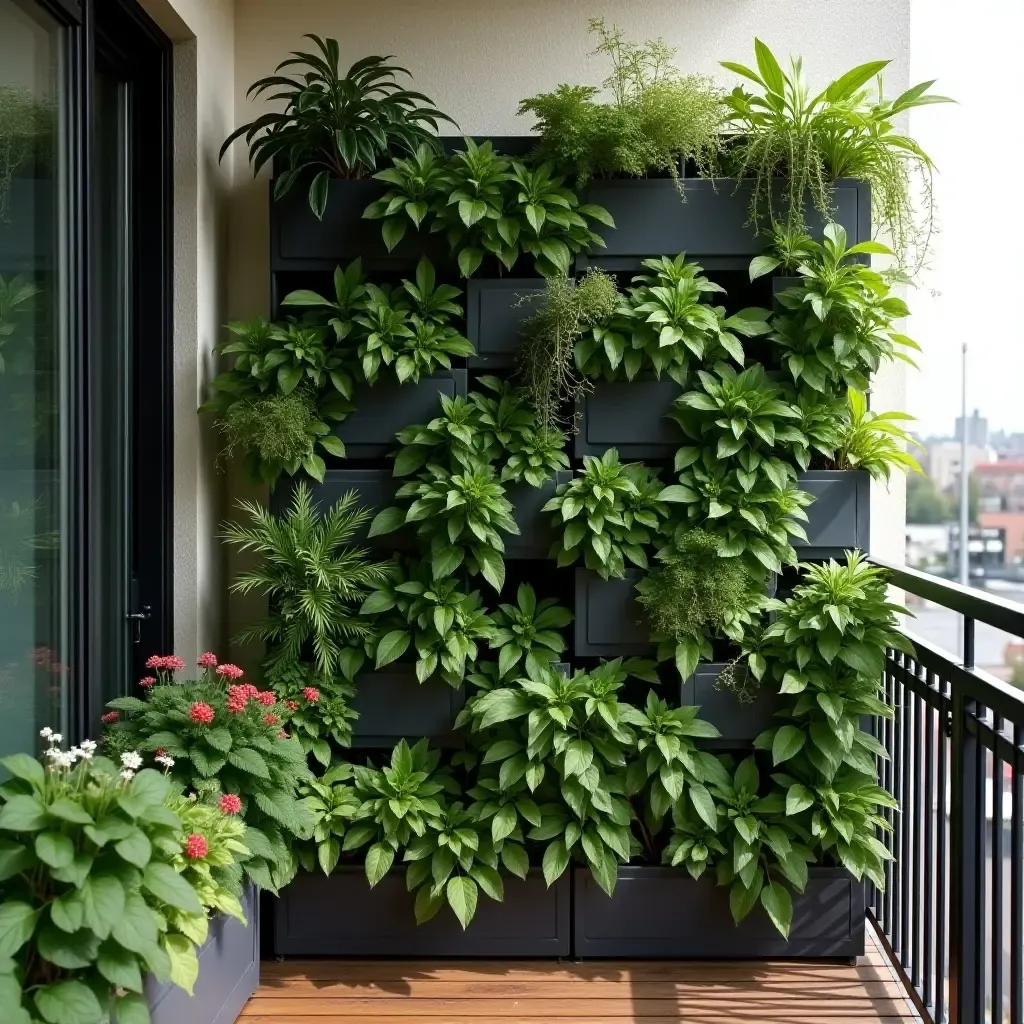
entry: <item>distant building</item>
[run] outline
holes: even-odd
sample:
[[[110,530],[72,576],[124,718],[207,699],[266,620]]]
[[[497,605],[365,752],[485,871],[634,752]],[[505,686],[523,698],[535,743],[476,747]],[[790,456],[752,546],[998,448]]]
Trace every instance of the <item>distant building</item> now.
[[[983,575],[986,570],[1001,568],[1006,562],[1006,538],[1004,528],[984,525],[976,526],[971,525],[968,531],[968,555],[969,571],[971,575]],[[959,569],[959,524],[954,522],[948,525],[948,539],[947,566],[950,574],[955,575]]]
[[[926,570],[946,566],[948,561],[948,553],[950,544],[949,531],[949,524],[912,524],[908,523],[906,527],[906,564],[912,567]]]
[[[926,442],[925,469],[929,477],[940,491],[947,491],[958,485],[960,475],[961,445],[960,441],[944,440]],[[994,450],[969,444],[967,450],[969,472],[973,473],[979,465],[996,462]]]
[[[1000,460],[1024,459],[1024,433],[1010,433],[1001,431],[990,434],[989,444],[996,452]]]
[[[1005,530],[1006,563],[1019,563],[1024,561],[1024,460],[1004,460],[998,462],[976,466],[974,474],[978,489],[978,521],[981,526]]]
[[[979,410],[975,409],[974,413],[967,419],[967,431],[966,438],[968,444],[983,448],[988,446],[988,419],[979,415]],[[964,437],[964,417],[956,417],[955,440],[962,441]]]

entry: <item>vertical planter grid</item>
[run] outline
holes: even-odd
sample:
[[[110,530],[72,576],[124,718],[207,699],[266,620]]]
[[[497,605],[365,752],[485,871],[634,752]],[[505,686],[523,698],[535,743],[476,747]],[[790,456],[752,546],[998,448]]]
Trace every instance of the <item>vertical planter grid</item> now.
[[[356,696],[353,707],[359,716],[354,725],[353,746],[365,748],[390,748],[403,739],[414,742],[426,736],[434,746],[450,747],[459,744],[452,732],[453,723],[465,701],[465,689],[452,687],[439,678],[431,678],[421,684],[416,678],[414,666],[397,663],[378,670],[360,673],[356,680]]]
[[[544,280],[535,278],[479,279],[472,278],[467,283],[466,302],[467,336],[476,349],[477,355],[470,357],[468,363],[469,367],[488,371],[510,369],[516,365],[521,338],[520,331],[523,323],[538,306],[536,301],[528,301],[544,291]]]

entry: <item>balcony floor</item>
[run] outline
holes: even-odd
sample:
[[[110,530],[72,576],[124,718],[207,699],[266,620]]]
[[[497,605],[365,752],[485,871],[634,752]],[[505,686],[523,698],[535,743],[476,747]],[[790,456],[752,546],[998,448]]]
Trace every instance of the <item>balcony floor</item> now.
[[[401,962],[332,960],[265,963],[261,987],[242,1012],[241,1024],[309,1024],[373,1022],[384,1024],[621,1024],[638,1021],[647,1024],[803,1024],[882,1021],[891,1024],[909,1024],[920,1020],[869,929],[869,951],[855,966],[806,962],[589,962],[581,964],[524,961],[440,962],[415,961]]]

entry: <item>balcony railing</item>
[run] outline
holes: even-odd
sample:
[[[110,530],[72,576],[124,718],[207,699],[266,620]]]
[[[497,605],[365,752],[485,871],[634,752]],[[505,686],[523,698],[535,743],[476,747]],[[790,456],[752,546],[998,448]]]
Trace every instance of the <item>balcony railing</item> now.
[[[890,650],[884,678],[885,697],[895,710],[892,720],[876,720],[876,735],[890,756],[881,763],[881,782],[900,802],[900,811],[891,814],[892,833],[882,838],[895,858],[888,864],[885,892],[869,887],[868,909],[927,1022],[962,1024],[1024,1024],[1024,927],[1024,848],[1024,693],[974,666],[975,626],[983,623],[1024,639],[1024,607],[913,570],[877,562],[892,572],[894,586],[961,614],[962,624],[961,658],[914,635],[912,618],[906,632],[917,650],[914,657]]]

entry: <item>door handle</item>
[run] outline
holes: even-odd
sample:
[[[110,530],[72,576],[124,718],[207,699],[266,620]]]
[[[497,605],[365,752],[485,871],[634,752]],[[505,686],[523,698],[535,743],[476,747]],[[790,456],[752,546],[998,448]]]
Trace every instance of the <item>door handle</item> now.
[[[138,645],[141,641],[141,625],[143,621],[147,621],[152,618],[150,605],[141,605],[141,611],[126,613],[125,618],[133,623],[133,643]]]

